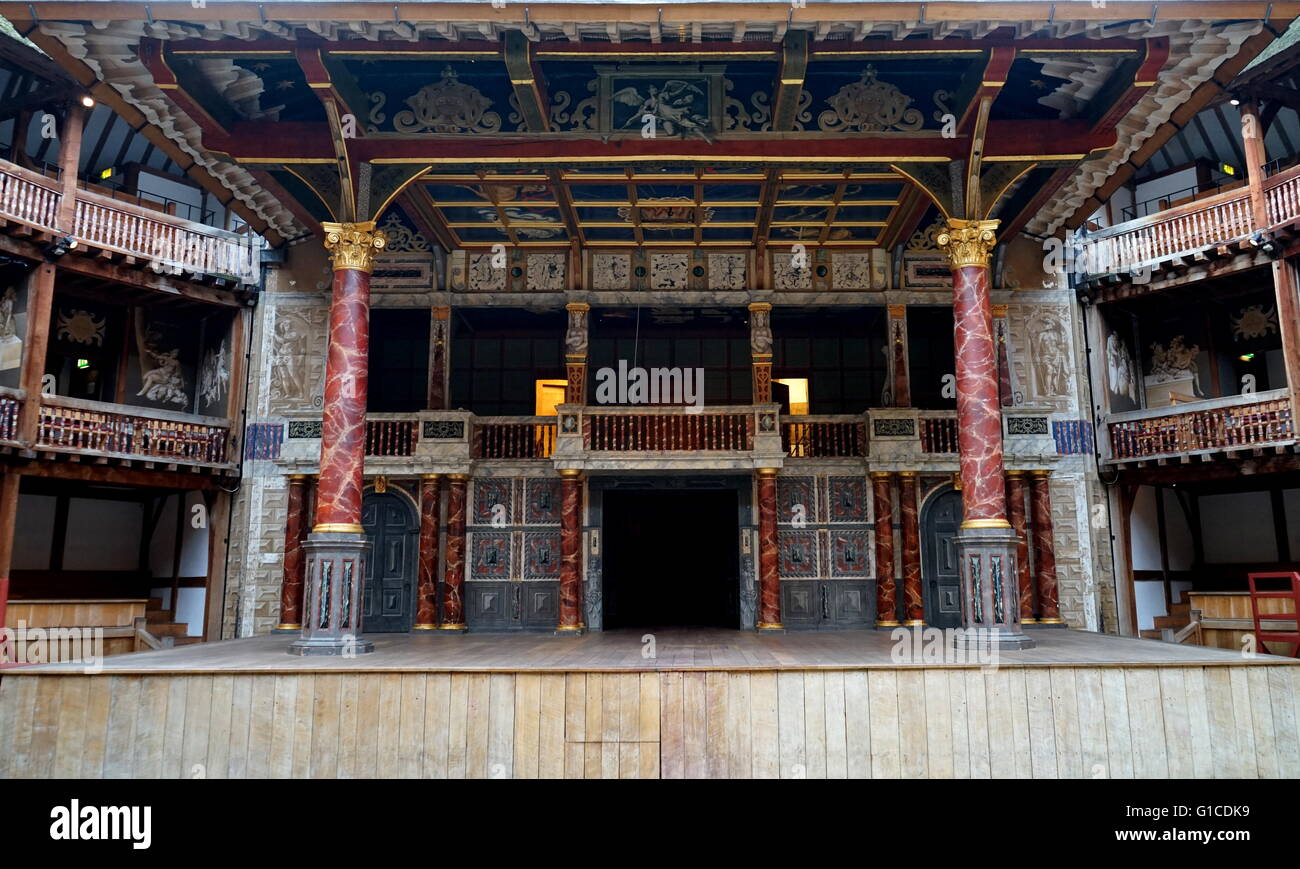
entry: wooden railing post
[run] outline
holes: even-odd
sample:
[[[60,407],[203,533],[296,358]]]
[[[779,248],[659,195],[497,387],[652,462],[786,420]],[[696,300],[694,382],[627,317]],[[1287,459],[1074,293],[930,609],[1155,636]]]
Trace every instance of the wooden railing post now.
[[[1254,226],[1255,230],[1266,230],[1270,224],[1264,188],[1263,168],[1267,160],[1257,102],[1253,100],[1243,104],[1240,108],[1243,142]]]

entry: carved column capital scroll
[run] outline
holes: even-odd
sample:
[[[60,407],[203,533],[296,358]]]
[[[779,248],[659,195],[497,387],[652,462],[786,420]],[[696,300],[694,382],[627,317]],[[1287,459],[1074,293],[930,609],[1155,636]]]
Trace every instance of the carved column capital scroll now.
[[[973,220],[949,219],[946,227],[936,237],[937,246],[948,257],[951,268],[955,270],[971,266],[987,268],[990,263],[991,253],[997,242],[996,231],[1000,221],[994,220]]]
[[[373,269],[375,256],[386,247],[387,240],[383,231],[377,229],[374,221],[346,223],[323,222],[322,227],[325,232],[324,245],[329,253],[334,270],[350,269],[371,273]]]

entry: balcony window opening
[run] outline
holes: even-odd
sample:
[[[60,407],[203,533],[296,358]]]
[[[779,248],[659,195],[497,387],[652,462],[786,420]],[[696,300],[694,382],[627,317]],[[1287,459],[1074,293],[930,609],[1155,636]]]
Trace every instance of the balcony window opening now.
[[[371,412],[414,412],[428,408],[430,312],[427,308],[413,309],[376,309],[371,312],[370,363],[367,410]]]
[[[773,400],[782,404],[782,411],[791,415],[826,414],[860,414],[869,408],[884,405],[888,370],[886,312],[882,306],[855,308],[808,308],[776,307],[772,313],[773,347]]]
[[[450,407],[469,410],[481,416],[539,416],[539,381],[565,383],[563,344],[567,323],[566,311],[535,311],[517,308],[456,308],[453,315],[450,354]]]
[[[951,306],[908,306],[907,313],[909,383],[913,407],[925,410],[947,410],[956,408],[954,332],[953,312]]]

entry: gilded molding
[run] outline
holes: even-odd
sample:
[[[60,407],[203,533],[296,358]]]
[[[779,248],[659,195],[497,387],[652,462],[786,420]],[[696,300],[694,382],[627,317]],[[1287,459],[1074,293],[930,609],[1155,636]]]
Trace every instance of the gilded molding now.
[[[383,231],[377,230],[375,221],[346,223],[323,222],[322,227],[325,232],[324,245],[329,253],[334,270],[349,269],[372,273],[375,255],[386,247],[387,240]]]
[[[947,256],[951,268],[955,270],[972,266],[989,268],[991,253],[997,242],[996,231],[1000,221],[996,220],[976,220],[948,219],[946,227],[939,232],[936,238],[936,242],[940,250]]]

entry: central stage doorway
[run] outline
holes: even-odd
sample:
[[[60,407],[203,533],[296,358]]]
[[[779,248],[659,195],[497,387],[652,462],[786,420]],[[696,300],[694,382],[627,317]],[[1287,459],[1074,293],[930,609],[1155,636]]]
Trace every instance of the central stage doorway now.
[[[606,491],[603,496],[604,559],[603,578],[603,629],[666,627],[740,627],[739,600],[738,506],[736,490],[654,491]]]

